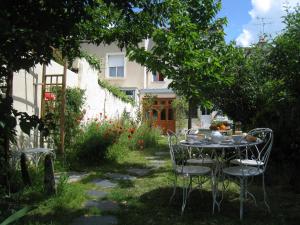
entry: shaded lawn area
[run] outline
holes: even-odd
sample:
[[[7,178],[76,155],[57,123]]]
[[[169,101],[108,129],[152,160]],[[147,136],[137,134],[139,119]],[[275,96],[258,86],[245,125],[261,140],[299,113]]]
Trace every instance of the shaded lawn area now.
[[[117,201],[120,205],[120,210],[116,212],[102,212],[98,209],[94,208],[86,209],[83,208],[84,203],[88,198],[85,193],[86,190],[94,189],[101,190],[89,182],[96,178],[104,178],[106,172],[115,172],[127,174],[127,169],[133,167],[140,168],[149,166],[149,162],[145,158],[145,156],[153,156],[155,151],[168,151],[166,140],[162,138],[159,149],[147,149],[139,151],[130,151],[127,156],[115,163],[106,163],[98,167],[85,169],[92,174],[90,176],[78,183],[70,184],[60,183],[62,192],[55,197],[46,198],[41,194],[42,190],[34,189],[28,189],[21,195],[17,197],[18,204],[35,206],[35,209],[27,216],[16,224],[35,225],[47,224],[56,225],[63,225],[71,223],[73,219],[83,215],[115,215],[121,225],[152,225],[159,224],[166,225],[170,224],[177,225],[197,225],[201,224],[214,225],[255,224],[259,225],[274,224],[282,225],[287,224],[299,224],[300,218],[300,195],[293,193],[288,185],[267,185],[267,191],[272,213],[268,214],[262,200],[261,179],[255,180],[249,190],[257,196],[258,207],[251,201],[245,203],[245,218],[242,224],[239,220],[239,196],[238,187],[232,183],[229,189],[225,194],[221,207],[221,212],[212,216],[212,198],[210,190],[210,184],[206,183],[202,191],[196,190],[191,193],[188,203],[183,216],[180,215],[182,197],[181,188],[177,189],[177,193],[171,204],[169,204],[169,199],[172,193],[172,181],[173,175],[171,171],[171,163],[168,156],[160,156],[168,161],[164,167],[154,170],[150,173],[133,181],[120,181],[118,188],[108,189],[101,189],[109,192],[107,199]],[[275,168],[267,172],[267,176],[282,176]]]

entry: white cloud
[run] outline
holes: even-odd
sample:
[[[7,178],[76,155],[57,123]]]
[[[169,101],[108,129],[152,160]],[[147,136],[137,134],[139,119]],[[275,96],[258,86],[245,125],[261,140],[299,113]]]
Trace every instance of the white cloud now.
[[[251,19],[248,24],[243,25],[243,30],[236,40],[237,44],[244,46],[249,46],[249,44],[257,42],[259,37],[263,32],[272,38],[282,30],[284,26],[282,22],[282,18],[285,14],[285,6],[293,7],[300,3],[300,0],[251,0],[252,8],[249,12]],[[266,23],[264,25],[263,27],[262,22]],[[263,21],[261,18],[264,18]]]
[[[263,13],[267,13],[269,10],[270,12],[272,0],[253,0],[251,1],[253,8],[249,13],[253,19],[254,18],[258,15],[257,14]]]
[[[236,40],[237,44],[241,46],[246,47],[250,45],[251,43],[252,36],[250,32],[251,31],[246,30],[248,29],[243,29],[243,31],[238,37]]]

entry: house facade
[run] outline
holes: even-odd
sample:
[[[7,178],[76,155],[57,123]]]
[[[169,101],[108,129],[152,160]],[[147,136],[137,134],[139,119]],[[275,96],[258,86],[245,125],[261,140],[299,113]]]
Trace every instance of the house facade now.
[[[101,70],[98,75],[100,79],[108,81],[111,84],[118,87],[122,90],[129,96],[133,98],[137,104],[141,106],[142,101],[146,99],[148,95],[157,97],[151,108],[147,113],[149,115],[143,115],[150,118],[155,126],[159,126],[165,131],[168,129],[175,131],[175,117],[174,112],[171,106],[172,102],[176,97],[175,93],[171,89],[167,88],[171,81],[171,80],[165,78],[160,74],[149,69],[133,61],[128,60],[125,50],[121,50],[116,44],[98,46],[90,44],[82,44],[82,50],[86,51],[88,54],[96,56],[101,61]],[[150,49],[153,44],[152,40],[144,40],[141,44],[146,49]]]

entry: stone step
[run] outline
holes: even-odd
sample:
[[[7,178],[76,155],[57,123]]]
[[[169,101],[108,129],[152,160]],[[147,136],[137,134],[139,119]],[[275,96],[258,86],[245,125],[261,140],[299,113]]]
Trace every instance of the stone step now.
[[[92,180],[91,183],[95,184],[97,186],[104,188],[113,188],[117,186],[117,183],[111,182],[111,181],[106,179],[102,179],[98,178],[99,179]]]
[[[164,152],[160,151],[162,152],[155,152],[154,154],[157,156],[169,156],[170,153],[168,152]]]
[[[118,221],[116,217],[112,216],[81,216],[73,221],[71,225],[113,225],[118,224]]]
[[[150,173],[151,171],[150,169],[144,168],[131,168],[126,170],[128,171],[127,172],[134,175],[139,176],[144,176]]]
[[[104,175],[112,179],[117,180],[123,180],[132,181],[136,179],[136,177],[128,175],[128,174],[112,173],[107,173]]]
[[[68,178],[68,183],[78,182],[85,178],[89,175],[89,173],[81,172],[69,172],[65,173],[64,172],[60,173],[56,173],[55,175],[55,179],[56,183],[58,183],[61,176],[62,176],[66,175]]]
[[[103,198],[107,196],[109,194],[106,192],[95,190],[88,190],[87,189],[86,194],[93,198],[99,198],[97,199],[102,198]]]
[[[102,211],[114,211],[119,210],[119,206],[118,203],[117,203],[113,201],[106,200],[100,201],[94,200],[90,200],[85,203],[85,208],[88,208],[95,207],[101,210]]]

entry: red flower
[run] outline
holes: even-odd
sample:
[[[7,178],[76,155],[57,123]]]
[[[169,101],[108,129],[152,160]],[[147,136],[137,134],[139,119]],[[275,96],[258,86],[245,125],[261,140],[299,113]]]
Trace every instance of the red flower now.
[[[129,133],[134,134],[135,130],[134,128],[129,128],[128,131]]]

